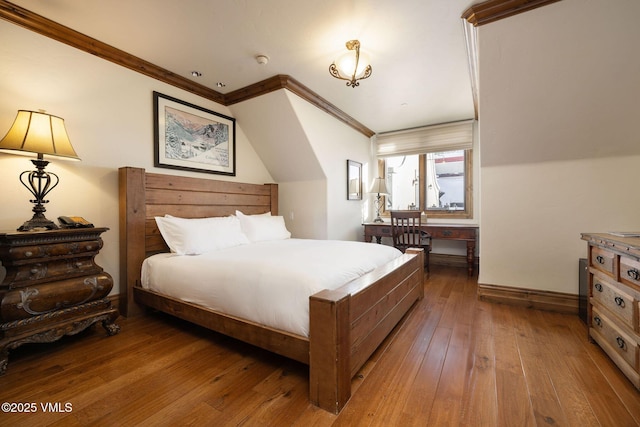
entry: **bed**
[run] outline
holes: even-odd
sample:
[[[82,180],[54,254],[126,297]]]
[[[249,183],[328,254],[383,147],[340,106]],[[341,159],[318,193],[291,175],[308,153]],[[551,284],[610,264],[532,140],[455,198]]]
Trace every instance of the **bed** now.
[[[152,308],[309,365],[310,401],[316,406],[333,413],[339,413],[351,396],[351,379],[417,300],[423,298],[423,254],[421,249],[413,249],[369,272],[334,289],[324,289],[311,295],[308,302],[308,335],[289,332],[168,296],[142,286],[142,267],[145,259],[170,251],[156,224],[155,217],[169,215],[185,218],[221,217],[232,215],[239,211],[251,215],[268,213],[278,215],[278,188],[276,184],[250,184],[149,173],[140,168],[124,167],[119,170],[120,227],[120,285],[126,289],[120,302],[122,314],[128,316],[142,313],[144,307]]]

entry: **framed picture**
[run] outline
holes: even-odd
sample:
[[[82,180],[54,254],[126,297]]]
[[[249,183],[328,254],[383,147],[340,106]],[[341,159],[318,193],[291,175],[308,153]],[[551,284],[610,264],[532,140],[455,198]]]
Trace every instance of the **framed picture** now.
[[[155,166],[159,167],[194,171],[235,176],[236,155],[235,132],[235,119],[177,99],[153,91],[154,112]]]
[[[351,160],[347,160],[347,200],[362,200],[362,164],[358,162]]]

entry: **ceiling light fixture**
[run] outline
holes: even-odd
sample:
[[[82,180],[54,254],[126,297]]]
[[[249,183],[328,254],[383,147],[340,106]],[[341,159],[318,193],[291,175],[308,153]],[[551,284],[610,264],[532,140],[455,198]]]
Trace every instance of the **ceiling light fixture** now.
[[[191,75],[194,77],[201,77],[202,75],[202,73],[198,71],[194,71],[196,70],[192,71],[191,70]]]
[[[336,78],[347,81],[346,85],[354,88],[359,85],[358,80],[367,79],[372,73],[372,68],[365,56],[360,54],[360,42],[357,40],[351,40],[346,42],[346,46],[349,51],[355,51],[355,56],[350,52],[348,52],[342,55],[330,65],[329,70],[331,75]]]

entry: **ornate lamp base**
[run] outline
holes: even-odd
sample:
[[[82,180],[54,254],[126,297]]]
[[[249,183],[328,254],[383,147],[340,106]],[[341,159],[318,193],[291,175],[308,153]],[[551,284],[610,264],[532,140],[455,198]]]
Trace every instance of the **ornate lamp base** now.
[[[34,213],[33,217],[18,228],[18,231],[28,231],[36,229],[58,229],[59,227],[52,221],[47,219],[44,215],[46,208],[42,205],[49,202],[43,198],[59,184],[59,178],[56,174],[43,171],[49,162],[43,159],[43,155],[38,153],[38,158],[31,160],[38,170],[32,171],[25,171],[21,173],[20,178],[21,183],[33,194],[34,198],[31,202],[35,204],[32,210]]]
[[[52,221],[46,218],[43,213],[39,212],[34,214],[35,215],[16,230],[21,231],[26,231],[50,229],[57,229],[60,227]]]

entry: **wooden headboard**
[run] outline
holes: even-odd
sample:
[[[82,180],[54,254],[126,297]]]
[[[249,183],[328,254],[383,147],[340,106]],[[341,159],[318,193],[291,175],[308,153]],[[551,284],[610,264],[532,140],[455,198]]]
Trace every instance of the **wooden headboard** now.
[[[120,304],[121,315],[126,316],[140,312],[133,300],[133,287],[139,285],[142,261],[150,254],[167,251],[168,249],[157,227],[154,217],[168,214],[179,217],[196,218],[232,215],[237,209],[247,214],[256,214],[269,212],[278,215],[278,184],[254,184],[148,173],[143,168],[123,167],[119,169],[119,227],[120,249],[120,285],[123,298]]]

